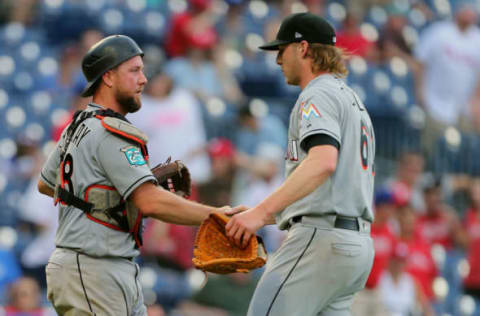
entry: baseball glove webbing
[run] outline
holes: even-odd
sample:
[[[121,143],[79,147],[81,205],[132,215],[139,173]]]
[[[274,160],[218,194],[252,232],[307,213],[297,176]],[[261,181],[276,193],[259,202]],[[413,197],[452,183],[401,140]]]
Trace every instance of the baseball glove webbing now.
[[[231,243],[226,235],[225,226],[230,218],[223,213],[212,213],[201,225],[195,239],[194,256],[192,260],[196,268],[208,272],[220,274],[225,274],[237,272],[247,273],[251,270],[262,267],[266,263],[267,255],[261,238],[257,236],[251,238],[246,248],[242,249]]]

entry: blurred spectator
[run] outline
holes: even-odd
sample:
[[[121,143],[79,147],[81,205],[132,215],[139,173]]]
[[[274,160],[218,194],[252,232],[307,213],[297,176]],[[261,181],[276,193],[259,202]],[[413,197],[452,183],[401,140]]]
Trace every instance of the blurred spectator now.
[[[62,50],[59,60],[59,70],[55,78],[52,78],[54,82],[42,81],[42,88],[51,91],[57,101],[61,99],[66,104],[58,104],[63,107],[67,107],[69,102],[75,94],[75,88],[79,91],[84,88],[83,86],[77,88],[75,80],[81,75],[79,67],[80,63],[80,57],[78,54],[78,45],[69,42]]]
[[[142,100],[142,111],[130,114],[129,120],[149,137],[148,146],[151,166],[163,163],[170,155],[173,160],[182,160],[189,168],[194,183],[202,183],[208,181],[211,175],[210,163],[208,154],[203,151],[207,144],[206,133],[199,103],[189,91],[177,86],[166,73],[158,73],[151,78]]]
[[[211,163],[212,176],[210,180],[198,186],[199,201],[206,204],[216,206],[232,205],[231,196],[233,180],[236,170],[234,158],[235,156],[235,149],[233,144],[230,140],[223,138],[215,138],[210,141],[208,147],[208,151]]]
[[[71,103],[76,101],[75,98],[82,92],[86,82],[83,76],[80,65],[82,56],[87,51],[87,45],[92,45],[97,42],[103,37],[102,33],[96,30],[88,30],[81,34],[78,42],[71,42],[67,43],[63,46],[59,57],[58,70],[53,76],[48,76],[39,83],[39,88],[49,91],[52,96],[56,106],[68,109]],[[83,98],[87,100],[91,98]]]
[[[438,273],[431,254],[431,247],[419,236],[415,234],[415,229],[416,213],[410,206],[406,205],[398,209],[397,214],[400,229],[399,233],[398,240],[408,246],[408,254],[406,265],[406,269],[409,274],[411,274],[420,285],[423,292],[430,301],[434,301],[433,282]]]
[[[223,58],[216,58],[221,56],[221,52],[218,52],[216,47],[210,47],[206,48],[200,47],[190,47],[184,57],[176,57],[166,62],[164,72],[170,76],[178,87],[184,88],[190,90],[203,104],[207,104],[212,97],[223,99],[229,103],[235,104],[240,101],[241,95],[240,89],[237,86],[237,82],[229,70],[223,63]]]
[[[384,51],[389,58],[396,56],[403,58],[407,61],[412,59],[412,48],[405,38],[404,34],[405,34],[404,30],[408,23],[408,12],[403,9],[398,7],[395,3],[393,3],[386,6],[386,10],[388,15],[386,23],[382,26],[377,44],[380,50]]]
[[[51,254],[55,249],[55,236],[58,225],[58,211],[53,203],[52,199],[39,193],[37,188],[38,178],[33,177],[26,191],[22,197],[19,207],[19,215],[21,220],[31,224],[33,227],[33,237],[22,251],[20,261],[25,274],[33,276],[42,288],[46,288],[46,284],[45,267]]]
[[[88,104],[91,98],[85,98],[80,95],[81,90],[76,92],[78,93],[74,96],[70,106],[70,109],[67,114],[59,118],[59,120],[54,122],[51,131],[51,139],[54,141],[58,141],[60,138],[63,131],[70,123],[73,117],[74,113],[78,110],[84,110]]]
[[[166,52],[172,58],[165,64],[165,70],[179,87],[189,89],[205,105],[211,97],[223,98],[229,103],[237,103],[242,96],[236,81],[224,62],[222,46],[217,46],[218,36],[214,27],[216,20],[213,15],[211,0],[189,0],[189,10],[173,17],[171,31],[166,41]]]
[[[238,152],[235,158],[236,164],[242,171],[241,176],[245,176],[242,184],[236,183],[237,187],[234,191],[233,205],[241,204],[252,205],[257,204],[277,188],[282,182],[283,178],[282,174],[283,168],[283,149],[276,144],[264,142],[259,144],[257,150],[254,155],[250,156],[242,152]]]
[[[243,53],[245,46],[245,36],[247,32],[247,26],[245,22],[244,9],[245,11],[246,1],[234,1],[226,1],[230,2],[226,14],[221,19],[216,26],[216,30],[219,35],[220,44],[226,49],[234,49],[239,52]]]
[[[385,188],[377,190],[374,197],[375,209],[375,219],[371,227],[371,236],[374,243],[375,255],[372,269],[366,284],[365,289],[356,294],[352,310],[355,316],[377,316],[385,315],[387,311],[381,300],[380,294],[378,290],[378,283],[387,267],[393,252],[396,242],[396,238],[391,227],[391,219],[395,209],[395,202],[392,192]]]
[[[144,236],[144,243],[141,250],[145,260],[151,261],[155,261],[164,267],[172,268],[178,270],[186,270],[192,266],[191,257],[193,252],[193,248],[195,233],[194,227],[175,225],[153,220],[148,220],[145,225]]]
[[[476,308],[474,315],[480,315],[480,179],[476,178],[472,183],[470,191],[471,206],[466,212],[464,220],[464,226],[467,232],[469,240],[469,245],[467,258],[469,265],[468,275],[465,277],[464,284],[465,293],[472,296],[475,300]]]
[[[45,158],[40,149],[37,143],[32,141],[25,137],[20,137],[17,141],[17,148],[16,155],[13,160],[12,170],[10,170],[10,181],[15,181],[22,182],[28,184],[31,178],[37,176],[41,170],[42,164]]]
[[[307,11],[320,16],[324,16],[326,13],[326,7],[328,3],[328,1],[324,0],[303,0],[304,3],[307,8]],[[295,1],[290,1],[291,5],[291,12],[288,12],[288,14],[295,13],[293,10],[294,6],[292,5],[295,4]],[[284,1],[287,2],[289,1]]]
[[[201,49],[209,49],[213,47],[218,40],[218,36],[214,28],[214,24],[213,13],[211,9],[211,0],[188,0],[189,6],[187,11],[174,15],[171,22],[170,30],[167,37],[165,47],[166,51],[170,57],[176,57],[183,56],[193,47]]]
[[[232,193],[232,205],[243,205],[250,206],[257,205],[267,196],[277,189],[282,183],[284,179],[283,173],[284,169],[284,152],[282,148],[276,144],[264,142],[259,144],[256,153],[251,156],[241,152],[237,152],[235,160],[238,171],[235,175]],[[285,231],[280,231],[276,225],[267,225],[258,231],[259,235],[263,238],[267,252],[272,253],[277,250],[286,235]]]
[[[368,13],[368,11],[371,7],[376,6],[384,6],[390,3],[392,1],[390,0],[364,0],[360,1],[356,0],[346,0],[347,8],[348,11],[353,12],[358,15],[361,16],[366,16]]]
[[[26,277],[22,277],[13,284],[11,285],[9,293],[9,302],[4,308],[4,316],[52,316],[56,314],[53,309],[42,307],[41,302],[41,294],[39,286],[34,279]]]
[[[275,144],[285,149],[285,140],[287,137],[287,131],[285,126],[279,118],[272,115],[268,115],[263,117],[254,114],[253,110],[255,103],[251,101],[243,103],[240,107],[238,115],[238,125],[234,138],[234,142],[239,151],[249,155],[253,155],[257,152],[259,144],[264,143],[270,143]]]
[[[93,28],[89,29],[85,29],[80,36],[78,47],[78,55],[80,56],[84,56],[84,55],[91,47],[105,36],[101,30]],[[79,62],[79,66],[80,68],[80,64]]]
[[[436,180],[425,187],[424,192],[426,208],[424,214],[420,215],[416,224],[416,229],[419,236],[431,246],[436,244],[441,245],[446,251],[450,250],[455,246],[466,247],[466,236],[461,226],[461,224],[455,211],[448,206],[444,201],[442,189],[440,180]]]
[[[36,0],[3,0],[0,4],[0,25],[3,22],[18,22],[25,25],[30,25],[35,22],[36,15],[36,11],[39,5]]]
[[[378,283],[387,267],[393,252],[396,242],[396,238],[390,226],[390,221],[395,209],[395,203],[392,192],[387,189],[383,188],[375,193],[374,201],[375,205],[375,219],[371,227],[371,236],[374,243],[375,255],[372,269],[366,284],[365,289],[356,294],[353,309],[355,316],[377,316],[385,315],[387,311],[381,300],[380,294],[378,291]]]
[[[244,316],[247,312],[249,303],[255,289],[257,281],[252,273],[245,274],[241,273],[234,273],[234,274],[214,276],[210,278],[204,288],[194,295],[191,301],[186,301],[179,306],[179,311],[173,315],[192,316]]]
[[[0,245],[0,303],[5,302],[5,298],[7,297],[7,289],[9,285],[15,281],[22,275],[22,271],[13,251],[7,248],[3,245]]]
[[[87,50],[104,37],[104,34],[100,31],[96,29],[88,29],[80,34],[78,41],[67,43],[62,49],[59,62],[59,71],[56,78],[56,86],[51,93],[62,95],[69,101],[81,92],[86,84],[85,78],[82,73],[81,64],[81,60]]]
[[[360,56],[364,58],[368,58],[371,54],[373,43],[364,37],[360,30],[359,25],[360,21],[359,17],[350,12],[346,16],[342,23],[341,27],[337,33],[337,39],[336,46],[340,47],[346,51],[350,55],[355,55]]]
[[[175,225],[154,220],[146,220],[143,236],[144,243],[141,249],[141,256],[140,260],[141,264],[153,270],[155,274],[155,279],[152,285],[152,290],[155,294],[157,302],[167,311],[171,310],[182,300],[190,297],[191,291],[186,272],[192,265],[191,261],[193,250],[195,234],[195,228],[188,226]]]
[[[11,6],[11,5],[13,2],[13,0],[11,1],[4,1],[0,2],[0,25],[2,25],[8,22],[10,14]]]
[[[386,307],[389,314],[397,316],[405,316],[416,315],[433,316],[434,313],[428,301],[417,282],[410,274],[406,272],[406,264],[409,253],[409,247],[402,243],[398,243],[393,250],[391,259],[388,265],[388,269],[382,276],[379,283],[379,290],[381,297],[381,301]]]
[[[81,93],[87,83],[82,73],[81,66],[81,59],[88,49],[104,37],[101,31],[94,29],[86,29],[80,36],[79,42],[74,44],[69,44],[64,48],[60,59],[59,68],[60,70],[56,78],[55,87],[52,92],[56,105],[65,108],[69,109],[68,115],[61,117],[53,123],[52,132],[52,140],[58,141],[64,128],[70,123],[74,113],[78,110],[83,110],[90,101],[92,97],[82,97]]]
[[[396,204],[401,205],[410,204],[417,210],[424,210],[423,192],[422,191],[421,184],[422,174],[424,170],[424,158],[420,153],[414,152],[405,152],[400,157],[397,164],[394,178],[386,182],[392,191]]]
[[[422,33],[416,51],[416,55],[421,65],[417,83],[418,91],[418,102],[427,110],[428,116],[427,127],[425,130],[424,141],[427,148],[431,149],[437,137],[442,134],[449,125],[456,125],[460,122],[462,126],[471,124],[472,110],[471,106],[476,87],[479,85],[480,59],[478,52],[480,45],[480,31],[477,25],[477,14],[473,6],[473,2],[467,1],[455,1],[454,6],[454,20],[438,22],[432,25]]]
[[[448,206],[445,202],[440,180],[436,180],[426,184],[424,191],[425,201],[426,206],[425,213],[418,217],[416,225],[416,232],[420,239],[425,240],[432,248],[444,250],[445,257],[442,261],[437,261],[437,266],[443,278],[447,281],[449,288],[447,296],[442,304],[439,308],[446,309],[445,312],[455,312],[456,297],[461,293],[462,280],[457,270],[460,260],[464,257],[463,250],[466,246],[468,241],[467,236],[458,218],[456,211]]]

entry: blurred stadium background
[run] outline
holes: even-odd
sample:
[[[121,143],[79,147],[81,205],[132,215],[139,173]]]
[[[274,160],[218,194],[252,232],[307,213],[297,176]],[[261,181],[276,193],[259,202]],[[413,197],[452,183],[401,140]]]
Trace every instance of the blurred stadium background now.
[[[456,15],[466,5],[476,14],[480,8],[480,1],[450,0],[144,0],[0,0],[0,306],[0,315],[48,315],[53,314],[45,297],[44,267],[52,250],[57,215],[52,203],[34,192],[39,169],[75,109],[82,108],[89,100],[78,96],[85,84],[80,65],[83,54],[96,41],[106,35],[125,34],[136,40],[145,52],[145,71],[151,83],[145,93],[145,110],[131,116],[133,122],[145,129],[151,138],[152,159],[159,161],[171,155],[192,164],[196,200],[217,205],[254,204],[281,182],[283,154],[289,113],[300,90],[285,84],[274,55],[261,52],[257,47],[274,36],[283,16],[308,10],[328,19],[337,29],[338,44],[350,54],[347,62],[350,73],[346,80],[364,102],[373,120],[376,136],[376,202],[380,209],[389,204],[391,211],[386,220],[395,242],[409,244],[404,269],[424,293],[413,300],[407,311],[399,309],[393,301],[402,302],[401,293],[381,282],[373,284],[368,291],[379,291],[377,304],[387,306],[383,315],[426,315],[430,312],[439,315],[480,315],[480,280],[474,276],[480,268],[475,252],[480,236],[477,215],[480,210],[480,137],[479,95],[474,88],[468,98],[473,111],[456,110],[461,118],[438,124],[433,122],[427,105],[419,92],[426,79],[421,79],[423,62],[416,52],[422,41],[430,41],[428,30],[440,23],[454,23]],[[260,273],[211,278],[207,287],[198,289],[203,277],[192,270],[190,261],[194,229],[146,221],[145,233],[147,241],[139,261],[142,267],[141,280],[150,315],[243,315]],[[418,254],[402,231],[405,208],[413,208],[415,232],[414,245],[424,239],[427,251],[420,254],[433,261],[433,267],[418,259]],[[275,250],[284,234],[273,228],[262,230],[271,251]],[[390,248],[378,275],[391,273],[388,260],[402,257]],[[476,87],[480,65],[477,59],[470,66],[473,74],[468,85]],[[473,47],[480,54],[480,40],[474,35],[470,48],[458,47],[461,52]],[[470,32],[478,34],[478,21],[474,19]],[[455,67],[460,57],[452,54],[450,63]],[[385,245],[380,237],[376,240],[376,248]],[[445,80],[452,86],[466,84],[453,81]],[[373,315],[367,312],[354,311],[355,315]]]

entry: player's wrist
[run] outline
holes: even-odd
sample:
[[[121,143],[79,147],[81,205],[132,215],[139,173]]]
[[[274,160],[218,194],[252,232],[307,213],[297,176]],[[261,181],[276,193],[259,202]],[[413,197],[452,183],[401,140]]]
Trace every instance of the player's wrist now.
[[[272,218],[274,224],[275,212],[272,211],[272,209],[267,207],[267,206],[261,204],[256,207],[257,211],[257,213],[261,215],[261,219],[263,226],[267,225],[272,224]]]

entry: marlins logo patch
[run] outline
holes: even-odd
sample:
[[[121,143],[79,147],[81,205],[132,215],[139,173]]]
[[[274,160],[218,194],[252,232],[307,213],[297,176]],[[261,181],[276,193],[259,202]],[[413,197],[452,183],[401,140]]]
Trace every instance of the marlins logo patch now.
[[[134,146],[128,146],[121,149],[121,151],[125,153],[126,158],[130,165],[137,166],[145,165],[146,161],[143,156],[139,148]]]
[[[302,102],[301,105],[301,115],[302,119],[306,119],[309,120],[312,116],[315,117],[321,117],[321,115],[320,113],[313,103],[309,103],[308,105],[305,105],[305,102]]]

